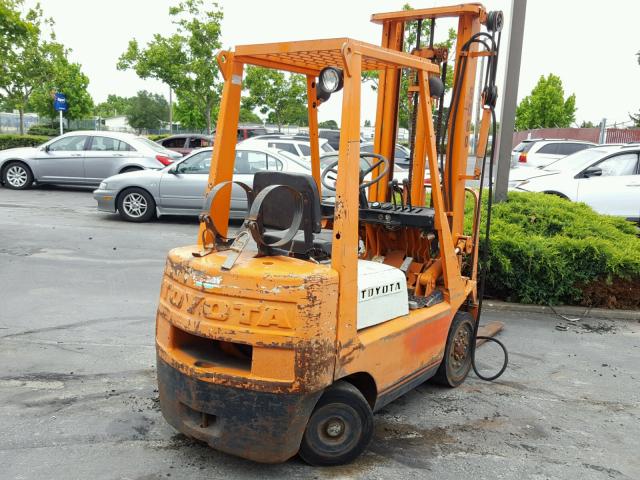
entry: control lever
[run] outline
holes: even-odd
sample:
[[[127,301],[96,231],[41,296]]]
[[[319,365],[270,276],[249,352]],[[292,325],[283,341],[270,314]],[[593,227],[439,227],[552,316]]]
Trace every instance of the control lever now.
[[[401,188],[399,186],[397,179],[394,179],[389,182],[389,186],[393,194],[392,197],[392,203],[394,207],[394,211],[397,207],[396,193],[399,194],[400,200],[400,208],[403,209],[404,207],[404,201]]]
[[[411,190],[409,181],[406,177],[404,180],[403,178],[403,186],[405,193],[406,191],[407,204],[410,213],[412,211],[412,207]]]

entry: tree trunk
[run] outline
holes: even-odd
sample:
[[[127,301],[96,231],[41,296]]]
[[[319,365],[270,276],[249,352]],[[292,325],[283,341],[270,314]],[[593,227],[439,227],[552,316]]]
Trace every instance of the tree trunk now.
[[[20,108],[19,111],[19,129],[20,135],[24,135],[24,112],[23,108]]]
[[[206,134],[209,135],[211,134],[211,113],[212,107],[208,104],[205,111],[206,125]]]

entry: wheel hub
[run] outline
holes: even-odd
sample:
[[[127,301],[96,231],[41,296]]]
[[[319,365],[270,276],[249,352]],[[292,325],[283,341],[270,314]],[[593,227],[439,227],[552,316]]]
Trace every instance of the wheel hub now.
[[[336,438],[343,434],[345,429],[345,426],[343,421],[339,419],[335,418],[328,421],[325,427],[325,432],[328,436],[332,438]]]
[[[470,342],[469,333],[466,329],[462,329],[457,332],[454,340],[453,347],[451,352],[452,362],[454,368],[459,368],[466,358]]]
[[[19,187],[24,186],[27,180],[27,172],[22,167],[16,166],[11,166],[7,172],[7,180],[11,185],[15,187]]]

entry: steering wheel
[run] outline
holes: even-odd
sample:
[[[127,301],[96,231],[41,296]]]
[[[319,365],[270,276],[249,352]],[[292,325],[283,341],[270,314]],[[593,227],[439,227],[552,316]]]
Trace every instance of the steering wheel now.
[[[372,185],[377,183],[383,179],[388,172],[390,164],[388,159],[381,155],[375,153],[365,152],[360,152],[359,157],[364,158],[370,157],[378,160],[365,170],[360,170],[360,189],[365,189]],[[321,177],[321,184],[327,189],[331,191],[335,191],[337,176],[338,172],[337,168],[338,164],[338,159],[327,166],[323,171]],[[367,175],[380,166],[380,165],[384,165],[384,167],[380,173],[374,178],[368,181],[364,181],[364,179]],[[338,152],[326,155],[325,157],[338,156]],[[333,181],[333,185],[327,184],[327,179]],[[332,178],[328,176],[330,173],[334,175]]]

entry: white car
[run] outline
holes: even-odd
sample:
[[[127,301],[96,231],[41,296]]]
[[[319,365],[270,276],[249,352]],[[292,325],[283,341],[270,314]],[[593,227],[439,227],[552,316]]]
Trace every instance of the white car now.
[[[524,167],[511,170],[509,185],[510,190],[517,191],[540,192],[558,195],[572,201],[583,202],[590,206],[598,213],[621,216],[633,221],[640,221],[640,145],[611,146],[605,145],[587,149],[561,159],[543,168]]]
[[[284,135],[276,133],[265,135],[260,135],[246,139],[241,143],[245,146],[258,146],[262,148],[271,148],[275,150],[282,150],[298,157],[307,157],[311,156],[311,149],[308,135]],[[324,153],[330,153],[335,151],[326,138],[320,138],[318,142],[320,146],[320,156]]]
[[[311,155],[309,139],[308,135],[293,135],[271,134],[261,135],[249,138],[240,143],[244,146],[254,146],[262,148],[267,148],[285,151],[293,155],[300,157],[307,157]],[[331,146],[326,138],[319,138],[320,155],[336,151]]]
[[[523,166],[543,167],[559,159],[585,149],[595,146],[596,144],[589,142],[577,140],[560,140],[538,139],[526,139],[516,146],[512,151],[511,164],[512,168]]]

